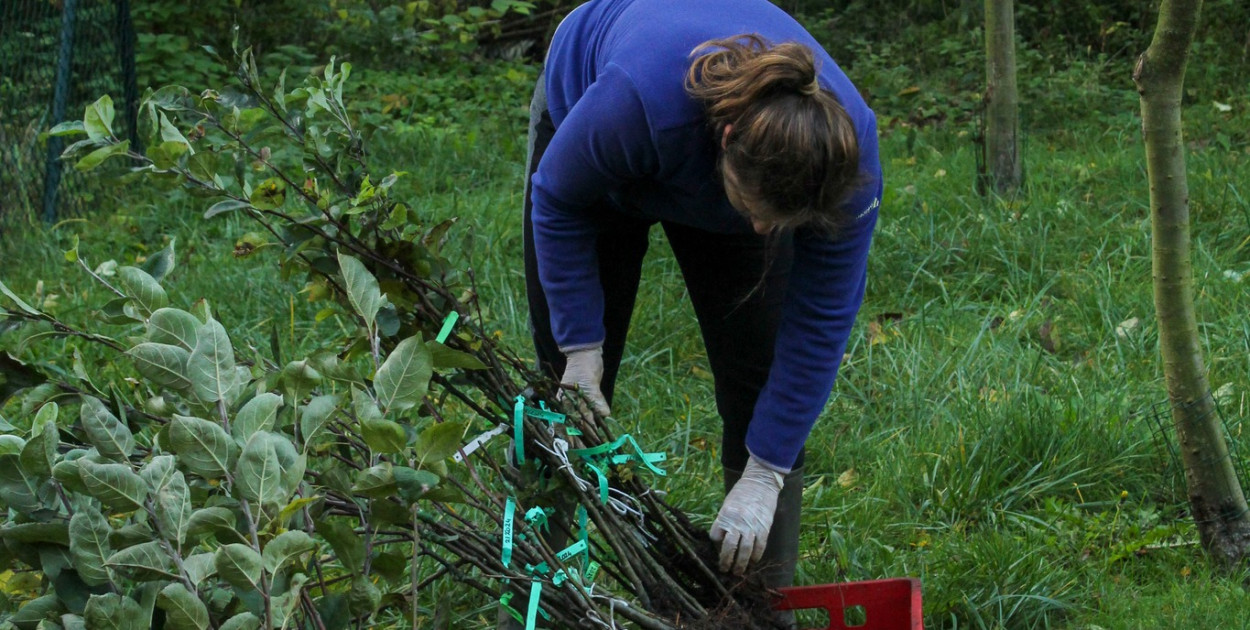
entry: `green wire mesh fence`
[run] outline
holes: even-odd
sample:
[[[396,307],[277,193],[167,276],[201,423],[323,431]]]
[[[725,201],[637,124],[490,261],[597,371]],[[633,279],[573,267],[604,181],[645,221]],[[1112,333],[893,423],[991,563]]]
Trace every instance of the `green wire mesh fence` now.
[[[1161,476],[1167,487],[1161,489],[1174,501],[1183,501],[1187,495],[1184,468],[1176,441],[1174,422],[1172,413],[1175,402],[1161,402],[1152,405],[1146,415],[1152,437],[1157,449],[1167,455],[1162,464]],[[1227,455],[1220,458],[1231,459],[1234,469],[1243,489],[1250,490],[1250,474],[1247,473],[1245,456],[1238,450],[1238,444],[1242,437],[1244,426],[1239,415],[1234,415],[1231,420],[1221,409],[1220,397],[1209,392],[1205,395],[1211,399],[1211,413],[1217,417],[1221,426],[1227,446]],[[1199,422],[1206,420],[1205,416],[1193,420]]]
[[[113,96],[118,109],[114,130],[138,147],[136,132],[137,95],[134,60],[134,29],[131,22],[129,0],[0,0],[0,235],[16,223],[41,218],[49,223],[68,216],[77,216],[93,206],[98,189],[93,182],[59,160],[64,144],[61,138],[45,137],[44,132],[65,119],[81,118],[84,107],[105,93]]]

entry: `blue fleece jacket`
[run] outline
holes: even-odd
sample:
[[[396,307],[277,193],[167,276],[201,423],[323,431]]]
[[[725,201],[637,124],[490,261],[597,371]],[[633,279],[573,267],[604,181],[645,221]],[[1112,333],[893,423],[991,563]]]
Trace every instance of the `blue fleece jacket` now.
[[[559,27],[549,50],[545,74],[548,105],[556,130],[532,180],[532,218],[540,279],[549,303],[555,340],[564,351],[599,344],[604,338],[602,289],[598,279],[593,212],[603,212],[605,194],[618,210],[720,233],[746,233],[752,226],[729,204],[716,171],[718,143],[700,105],[686,94],[683,83],[695,48],[705,41],[756,32],[772,43],[800,42],[815,51],[821,85],[833,93],[852,118],[860,144],[862,185],[850,196],[847,209],[856,219],[834,238],[802,227],[796,231],[794,261],[769,377],[757,403],[747,436],[747,448],[758,459],[782,472],[790,470],[830,394],[852,325],[863,298],[868,253],[882,190],[875,117],[840,68],[799,24],[767,0],[593,0],[577,8]]]

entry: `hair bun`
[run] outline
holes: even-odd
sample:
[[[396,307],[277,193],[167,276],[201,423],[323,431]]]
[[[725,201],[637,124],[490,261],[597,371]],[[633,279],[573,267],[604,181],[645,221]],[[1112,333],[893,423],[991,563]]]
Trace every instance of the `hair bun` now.
[[[819,92],[821,88],[817,79],[814,75],[810,82],[798,89],[800,93],[805,96],[813,96]]]

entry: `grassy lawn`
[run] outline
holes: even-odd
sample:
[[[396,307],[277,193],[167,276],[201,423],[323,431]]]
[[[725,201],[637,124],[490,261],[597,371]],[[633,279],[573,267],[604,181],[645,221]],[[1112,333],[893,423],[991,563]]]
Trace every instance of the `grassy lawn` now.
[[[1097,114],[1025,133],[1026,188],[1017,198],[984,200],[972,191],[977,151],[970,122],[918,127],[883,123],[882,151],[888,187],[871,261],[868,293],[831,402],[810,438],[800,584],[906,576],[922,578],[928,628],[1246,628],[1250,597],[1241,585],[1250,573],[1217,574],[1208,567],[1185,511],[1183,480],[1157,429],[1163,390],[1151,289],[1149,209],[1139,125],[1131,96],[1115,93],[1128,111]],[[76,233],[87,263],[131,264],[176,238],[180,266],[167,283],[174,304],[207,298],[228,328],[266,346],[273,330],[295,354],[323,331],[346,325],[336,315],[317,321],[300,281],[281,279],[264,247],[245,259],[233,256],[235,243],[256,228],[235,217],[202,220],[202,201],[129,186],[109,189],[99,214],[46,229],[21,225],[7,232],[0,278],[20,296],[38,296],[46,310],[85,325],[106,298],[60,255]],[[460,218],[448,246],[455,261],[473,270],[486,313],[507,345],[528,354],[521,261],[520,199],[524,136],[522,103],[498,103],[490,125],[462,119],[449,132],[436,125],[394,125],[371,142],[376,171],[403,170],[412,174],[400,183],[422,221]],[[667,450],[669,477],[655,483],[707,526],[719,505],[718,422],[706,360],[676,264],[656,229],[614,409],[621,426],[653,448]],[[1250,449],[1243,427],[1250,405],[1250,320],[1245,315],[1250,272],[1250,200],[1250,150],[1219,128],[1228,123],[1205,102],[1192,104],[1189,163],[1197,304],[1210,378],[1235,443]],[[463,627],[475,627],[490,616],[478,601],[465,602]],[[888,102],[877,110],[884,122],[904,115]]]

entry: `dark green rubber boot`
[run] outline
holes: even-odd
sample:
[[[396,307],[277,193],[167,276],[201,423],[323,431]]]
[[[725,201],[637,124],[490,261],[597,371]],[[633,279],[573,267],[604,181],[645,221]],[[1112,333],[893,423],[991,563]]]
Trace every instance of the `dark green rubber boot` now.
[[[803,487],[803,468],[798,468],[785,476],[765,550],[757,565],[759,574],[769,588],[781,588],[793,586],[798,561]],[[724,468],[726,494],[741,477],[742,471]],[[793,611],[778,612],[779,620],[791,628],[797,628]]]

